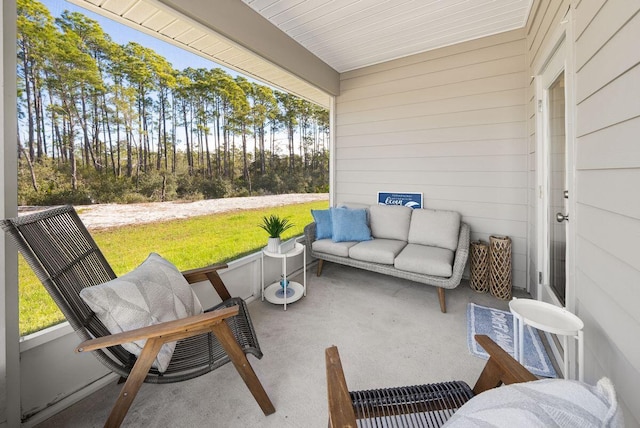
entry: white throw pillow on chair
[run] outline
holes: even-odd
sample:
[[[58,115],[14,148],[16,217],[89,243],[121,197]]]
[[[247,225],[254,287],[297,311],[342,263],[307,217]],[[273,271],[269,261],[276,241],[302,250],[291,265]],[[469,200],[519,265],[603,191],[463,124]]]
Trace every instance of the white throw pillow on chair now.
[[[80,296],[112,334],[118,333],[196,315],[203,312],[200,302],[187,281],[176,267],[156,253],[151,253],[146,260],[131,272],[108,282],[84,289],[80,292]],[[163,344],[152,366],[162,372],[166,371],[176,346],[176,342]],[[142,340],[121,345],[128,351],[135,355],[140,355],[146,341]]]

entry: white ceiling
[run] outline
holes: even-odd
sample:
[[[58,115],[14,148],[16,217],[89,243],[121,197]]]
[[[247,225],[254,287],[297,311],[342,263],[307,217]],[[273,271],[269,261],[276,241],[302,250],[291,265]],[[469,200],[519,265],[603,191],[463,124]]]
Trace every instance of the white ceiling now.
[[[221,7],[241,1],[338,72],[344,72],[441,47],[514,29],[524,27],[533,0],[224,0],[191,0],[184,3],[180,0],[174,4],[207,4],[213,14]],[[331,96],[297,75],[258,55],[249,46],[245,47],[214,31],[202,22],[188,17],[159,0],[67,0],[73,3],[135,28],[245,74],[326,107],[330,105]],[[236,25],[243,25],[242,17],[238,15]]]
[[[241,0],[336,70],[343,72],[457,43],[523,27],[526,22],[532,0]]]

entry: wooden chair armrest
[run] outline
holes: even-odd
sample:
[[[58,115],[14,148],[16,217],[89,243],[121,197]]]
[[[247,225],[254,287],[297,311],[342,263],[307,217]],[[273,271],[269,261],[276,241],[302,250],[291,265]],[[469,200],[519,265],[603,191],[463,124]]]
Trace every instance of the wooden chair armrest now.
[[[193,269],[181,272],[182,274],[189,283],[194,283],[208,280],[207,273],[214,272],[224,269],[228,268],[228,264],[224,263],[219,264],[198,268]]]
[[[485,366],[473,389],[475,394],[500,386],[502,384],[508,384],[538,380],[538,378],[531,373],[523,366],[486,335],[475,335],[475,339],[491,357]]]
[[[333,346],[325,350],[329,415],[329,427],[332,428],[353,428],[357,427],[355,415],[346,382],[337,347]]]
[[[228,290],[219,275],[217,270],[225,269],[229,266],[226,264],[219,264],[190,270],[182,272],[183,275],[189,284],[191,284],[208,280],[210,281],[220,298],[224,301],[231,298],[231,296]]]
[[[76,348],[75,352],[85,352],[126,343],[153,338],[161,338],[162,343],[174,341],[212,331],[212,326],[218,324],[227,318],[237,315],[240,309],[235,305],[234,307],[226,308],[185,318],[153,325],[89,340],[83,342]]]

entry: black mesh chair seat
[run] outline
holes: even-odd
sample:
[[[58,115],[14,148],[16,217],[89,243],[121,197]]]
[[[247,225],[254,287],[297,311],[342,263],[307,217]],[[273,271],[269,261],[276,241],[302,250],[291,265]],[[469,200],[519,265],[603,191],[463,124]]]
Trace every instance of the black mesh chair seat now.
[[[380,389],[349,392],[356,418],[360,422],[360,426],[367,427],[437,427],[445,423],[455,411],[473,397],[474,393],[466,383],[461,381],[449,382]]]

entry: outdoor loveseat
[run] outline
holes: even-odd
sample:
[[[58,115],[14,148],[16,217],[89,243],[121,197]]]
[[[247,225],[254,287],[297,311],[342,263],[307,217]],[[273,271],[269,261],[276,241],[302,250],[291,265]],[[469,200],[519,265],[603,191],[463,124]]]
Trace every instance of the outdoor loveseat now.
[[[318,259],[318,276],[321,272],[324,260],[435,286],[438,290],[441,312],[446,313],[445,289],[453,289],[459,285],[468,258],[470,234],[470,227],[462,221],[458,212],[426,209],[414,209],[403,206],[349,204],[327,210],[311,210],[315,221],[304,228],[308,254]]]

